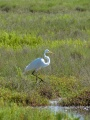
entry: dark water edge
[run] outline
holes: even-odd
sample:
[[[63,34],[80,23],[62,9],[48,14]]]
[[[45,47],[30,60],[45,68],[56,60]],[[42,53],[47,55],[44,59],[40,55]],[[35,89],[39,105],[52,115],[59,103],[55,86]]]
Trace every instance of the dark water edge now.
[[[68,106],[70,107],[63,106],[65,107],[53,105],[53,107],[51,104],[50,106],[46,106],[42,107],[44,106],[38,107],[36,108],[44,110],[43,109],[49,110],[55,114],[61,112],[66,113],[79,118],[81,120],[90,120],[90,106],[80,106],[74,107],[76,106]]]
[[[58,105],[58,104],[61,99],[62,98],[57,99],[49,101],[50,103],[50,105],[48,106],[41,106],[36,108],[44,110],[43,109],[49,110],[55,114],[61,112],[66,113],[79,118],[79,120],[90,120],[90,106],[67,106],[69,107],[65,106],[62,106]]]

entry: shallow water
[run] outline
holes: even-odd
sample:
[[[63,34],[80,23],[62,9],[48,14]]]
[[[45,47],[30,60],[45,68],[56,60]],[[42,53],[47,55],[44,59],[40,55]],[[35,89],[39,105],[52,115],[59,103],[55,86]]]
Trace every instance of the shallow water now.
[[[90,120],[90,107],[82,107],[84,106],[78,107],[73,106],[71,107],[67,107],[57,106],[53,105],[55,106],[47,106],[42,108],[44,109],[48,109],[56,114],[58,112],[59,113],[60,112],[69,113],[67,114],[72,114],[72,115],[80,118],[80,120]]]
[[[90,120],[90,106],[77,106],[63,107],[58,105],[58,103],[63,99],[59,98],[54,100],[48,101],[50,102],[50,106],[46,107],[46,108],[51,110],[52,111],[56,114],[56,112],[65,112],[66,113],[67,112],[69,114],[73,114],[75,116],[80,118],[80,120]]]
[[[79,117],[80,120],[90,120],[90,106],[76,106],[78,107],[74,106],[66,107],[65,106],[63,107],[58,105],[58,103],[61,99],[60,97],[59,99],[48,101],[50,102],[50,106],[40,107],[38,108],[44,109],[48,109],[56,114],[58,111],[58,113],[61,112],[67,113],[72,115],[76,117]]]

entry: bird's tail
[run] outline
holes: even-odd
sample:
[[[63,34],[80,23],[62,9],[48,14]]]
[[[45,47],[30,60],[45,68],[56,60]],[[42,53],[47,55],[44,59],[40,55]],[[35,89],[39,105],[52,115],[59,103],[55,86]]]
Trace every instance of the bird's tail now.
[[[26,67],[23,72],[23,76],[24,75],[28,72],[27,67]]]

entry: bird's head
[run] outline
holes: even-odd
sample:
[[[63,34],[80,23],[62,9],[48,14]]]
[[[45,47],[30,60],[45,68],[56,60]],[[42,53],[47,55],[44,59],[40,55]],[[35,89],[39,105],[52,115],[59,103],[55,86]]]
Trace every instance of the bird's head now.
[[[47,49],[45,50],[45,54],[48,53],[53,53]]]

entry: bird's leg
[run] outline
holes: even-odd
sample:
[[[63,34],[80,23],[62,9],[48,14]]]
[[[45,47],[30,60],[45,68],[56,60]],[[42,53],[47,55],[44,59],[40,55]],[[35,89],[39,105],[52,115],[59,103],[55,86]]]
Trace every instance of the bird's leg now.
[[[36,72],[35,69],[32,73],[32,76],[33,74],[36,78],[36,83],[38,78],[39,80],[40,78],[40,82],[44,82],[42,78],[38,77],[37,74],[34,73]]]
[[[44,82],[44,80],[38,76],[37,76],[39,80],[40,78],[40,82]],[[40,75],[40,74],[39,73],[39,75]]]
[[[42,78],[38,77],[40,80],[40,82],[44,82],[44,80]]]
[[[36,83],[38,78],[37,75],[35,73],[35,69],[32,73],[32,76],[33,74],[36,78]]]

